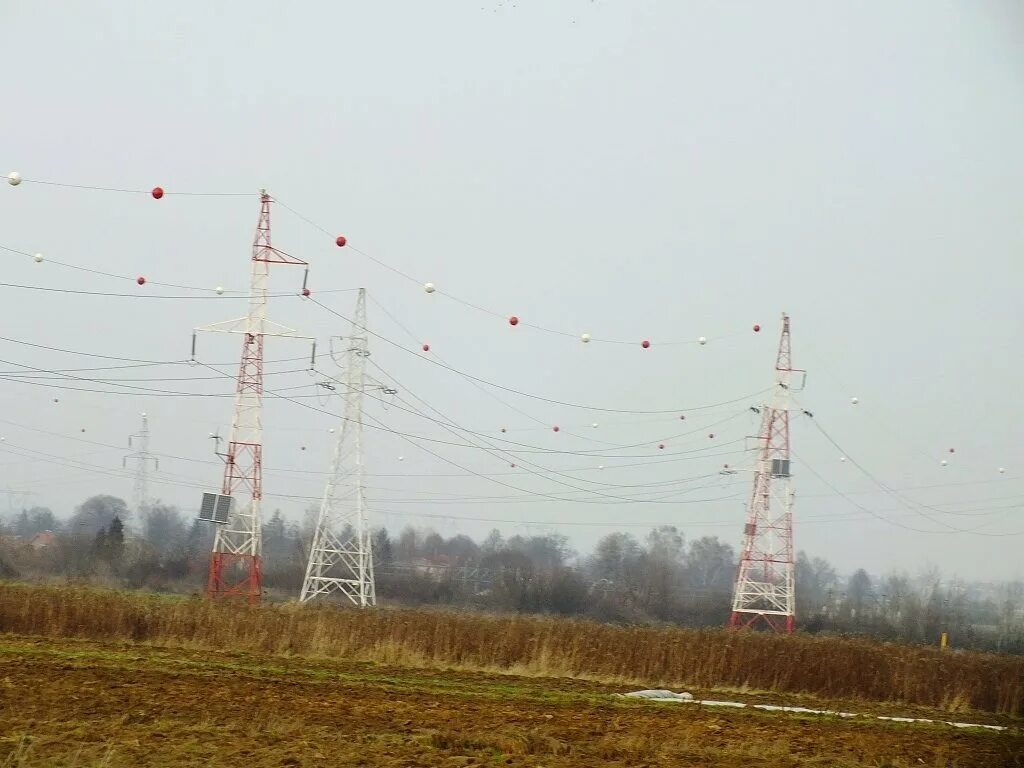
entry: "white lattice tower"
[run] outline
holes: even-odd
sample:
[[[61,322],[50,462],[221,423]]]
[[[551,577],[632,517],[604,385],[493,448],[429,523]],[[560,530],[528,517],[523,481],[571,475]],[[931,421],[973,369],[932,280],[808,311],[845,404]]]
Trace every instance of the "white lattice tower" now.
[[[135,450],[123,458],[123,466],[127,467],[129,460],[136,465],[133,487],[133,508],[136,516],[137,524],[142,522],[143,510],[149,499],[148,489],[150,463],[154,469],[159,469],[158,459],[149,452],[150,436],[147,413],[141,413],[142,424],[139,431],[129,436],[129,447]]]
[[[789,415],[794,384],[802,385],[802,372],[791,368],[790,319],[783,313],[783,325],[775,368],[775,383],[771,401],[763,407],[757,462],[734,593],[730,627],[763,626],[775,631],[793,632],[795,612],[795,590],[792,505],[793,493],[790,481],[790,442]],[[793,373],[800,374],[800,382],[795,382]]]
[[[367,386],[365,367],[369,355],[366,325],[365,289],[360,289],[346,351],[345,403],[335,450],[319,512],[300,598],[301,603],[337,591],[359,607],[375,606],[376,602],[371,537],[364,497],[363,476],[362,434],[364,393]]]

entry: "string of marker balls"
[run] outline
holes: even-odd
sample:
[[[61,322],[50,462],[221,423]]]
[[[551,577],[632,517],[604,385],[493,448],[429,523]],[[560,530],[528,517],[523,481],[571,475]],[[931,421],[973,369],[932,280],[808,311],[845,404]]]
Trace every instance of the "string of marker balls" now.
[[[17,186],[24,182],[35,183],[69,188],[107,191],[134,194],[148,194],[157,201],[169,194],[200,196],[237,196],[248,195],[252,193],[172,191],[165,190],[162,186],[155,186],[148,190],[111,187],[25,179],[19,171],[12,171],[7,176],[8,183],[13,186]],[[623,344],[636,343],[618,339],[598,339],[587,331],[577,336],[582,343],[588,344],[592,341],[603,343]],[[328,231],[275,197],[274,201],[278,203],[311,226],[329,235]],[[356,248],[351,249],[409,280],[417,282],[413,277],[391,266]],[[575,336],[575,334],[535,324],[524,323],[522,324],[545,332],[566,336]],[[449,298],[467,306],[492,315],[498,314],[453,295],[445,294]],[[709,342],[707,336],[701,336],[695,341],[676,341],[664,342],[664,346],[695,343],[699,345],[705,345]],[[344,247],[347,243],[347,237],[338,234],[335,238],[337,247]],[[427,282],[422,285],[428,294],[436,292],[435,283]],[[509,318],[509,324],[514,327],[520,324],[520,318],[514,315]],[[653,344],[648,338],[640,342],[642,349],[649,349]],[[307,299],[311,294],[310,288],[304,286],[300,294]],[[135,281],[141,286],[147,283],[145,276],[140,276]],[[225,289],[219,285],[214,291],[218,295],[223,295]],[[423,352],[429,352],[430,344],[425,342],[422,346]],[[754,332],[760,331],[760,325],[754,324]],[[36,254],[38,261],[42,261],[41,254]],[[174,287],[192,288],[187,285]]]

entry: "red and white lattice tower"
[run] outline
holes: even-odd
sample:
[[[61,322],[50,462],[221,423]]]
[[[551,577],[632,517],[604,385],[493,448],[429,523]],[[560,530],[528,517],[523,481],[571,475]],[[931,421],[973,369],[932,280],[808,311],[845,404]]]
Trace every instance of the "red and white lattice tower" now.
[[[781,632],[792,632],[794,627],[795,603],[793,529],[792,506],[794,494],[790,482],[790,412],[794,387],[802,387],[804,371],[791,368],[790,318],[783,313],[783,324],[775,368],[775,384],[771,401],[762,408],[762,424],[758,439],[758,456],[735,588],[729,627],[762,627]]]
[[[268,281],[271,264],[307,266],[305,262],[289,255],[272,246],[270,214],[271,197],[262,189],[258,222],[252,250],[248,315],[244,317],[205,327],[198,330],[238,333],[244,336],[234,404],[234,411],[227,451],[222,454],[225,464],[221,494],[235,498],[233,510],[226,523],[217,527],[209,565],[207,593],[210,598],[243,597],[251,604],[259,602],[262,592],[262,543],[261,520],[262,483],[262,416],[264,341],[267,336],[296,336],[295,332],[267,319]]]

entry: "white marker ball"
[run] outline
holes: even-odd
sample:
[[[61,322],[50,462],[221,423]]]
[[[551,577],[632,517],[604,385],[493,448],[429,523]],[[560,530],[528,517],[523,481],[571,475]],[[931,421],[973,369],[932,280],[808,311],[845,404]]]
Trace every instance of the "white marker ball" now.
[[[431,282],[424,283],[424,288],[425,292],[429,293],[433,293],[436,289],[435,285]]]
[[[146,418],[147,417],[147,413],[146,412],[142,412],[141,415],[142,418]]]
[[[851,401],[850,399],[851,404],[855,405],[859,403],[859,398],[857,397],[851,397]]]
[[[604,469],[604,465],[598,465],[597,469],[602,470]]]
[[[581,342],[585,343],[589,343],[591,339],[591,337],[589,333],[583,333],[580,337]]]
[[[940,465],[944,467],[948,465],[948,461],[946,460],[942,460],[940,463]]]
[[[224,293],[224,289],[222,286],[218,286],[214,289],[217,295],[221,295]]]
[[[702,336],[698,338],[698,343],[701,345],[706,345],[707,341],[707,337]]]
[[[997,471],[1001,474],[1005,474],[1005,470],[1006,471],[1004,467],[1000,467]]]
[[[329,428],[329,433],[332,434],[336,431],[335,430],[334,428]]]
[[[845,458],[847,457],[840,457],[839,461],[845,463],[847,459]]]
[[[403,462],[404,461],[404,457],[403,456],[399,456],[398,459],[399,462]]]
[[[208,435],[208,437],[212,439],[216,437],[216,434],[212,432],[211,431]]]
[[[598,428],[599,424],[596,422],[595,422],[591,424],[592,429],[593,428]]]
[[[33,259],[36,263],[41,263],[44,259],[43,255],[41,253],[38,253],[34,254]]]
[[[15,186],[19,185],[22,181],[22,177],[20,173],[14,171],[8,174],[7,179],[10,185]]]

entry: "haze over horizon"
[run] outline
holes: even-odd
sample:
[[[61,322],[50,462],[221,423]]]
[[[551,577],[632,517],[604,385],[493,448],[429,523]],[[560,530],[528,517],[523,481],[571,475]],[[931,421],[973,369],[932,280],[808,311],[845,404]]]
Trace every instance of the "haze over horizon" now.
[[[274,195],[273,242],[310,263],[311,302],[300,299],[301,269],[273,268],[270,317],[319,340],[319,373],[305,371],[308,342],[270,338],[267,345],[265,517],[277,508],[294,520],[322,494],[341,402],[320,384],[337,375],[326,338],[346,334],[358,286],[369,291],[370,374],[399,390],[367,405],[367,485],[373,524],[430,526],[444,535],[559,531],[583,552],[609,531],[676,525],[690,539],[712,534],[739,549],[750,485],[748,438],[758,429],[757,405],[770,385],[782,311],[793,317],[793,363],[809,372],[793,424],[796,547],[848,571],[924,570],[976,579],[1020,579],[1024,529],[1020,334],[1024,195],[1024,51],[1018,43],[1024,12],[1018,3],[911,2],[881,7],[588,1],[508,2],[201,6],[64,5],[59,18],[39,3],[13,2],[1,9],[12,78],[0,139],[0,173],[65,184],[169,191],[164,198],[38,184],[0,185],[0,246],[46,256],[43,262],[4,251],[0,450],[9,507],[43,505],[64,516],[93,493],[132,497],[122,458],[145,410],[160,463],[150,495],[193,514],[202,491],[220,488],[221,467],[207,435],[228,430],[239,339],[206,333],[197,340],[201,366],[186,365],[194,327],[242,315],[259,188]],[[145,286],[53,262],[148,280]],[[159,283],[229,289],[221,297]],[[341,249],[318,226],[349,239]],[[537,475],[531,464],[568,475]]]

